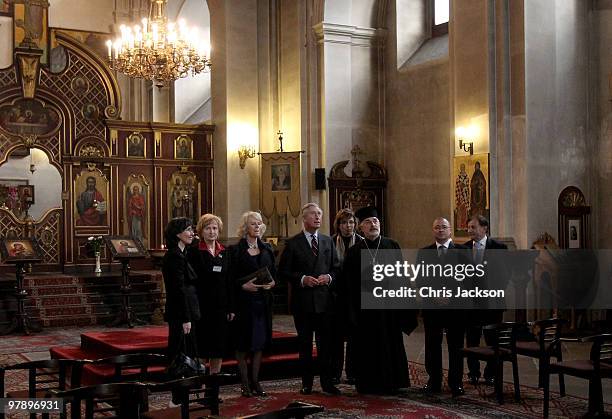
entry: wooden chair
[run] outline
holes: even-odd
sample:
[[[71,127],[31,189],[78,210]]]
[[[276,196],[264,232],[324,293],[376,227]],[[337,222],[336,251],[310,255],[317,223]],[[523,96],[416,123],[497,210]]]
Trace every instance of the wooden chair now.
[[[494,387],[498,403],[503,405],[503,362],[512,362],[515,400],[520,400],[520,393],[516,345],[516,336],[517,324],[513,322],[504,322],[498,324],[488,325],[483,327],[484,330],[490,330],[493,337],[493,344],[490,346],[468,347],[462,349],[463,358],[471,358],[479,360],[492,362],[495,366]]]
[[[69,402],[71,407],[71,419],[92,419],[96,417],[113,418],[139,418],[143,410],[143,406],[134,400],[141,400],[146,394],[147,389],[145,384],[133,382],[129,383],[114,383],[83,387],[55,393],[55,396],[63,398]],[[85,400],[85,411],[82,415],[81,403]],[[111,411],[115,415],[110,415]]]
[[[177,393],[181,402],[179,407],[169,407],[164,409],[154,410],[143,413],[141,417],[145,419],[173,419],[175,418],[188,419],[192,417],[201,417],[202,410],[209,410],[211,415],[219,415],[219,390],[220,386],[233,382],[237,376],[230,374],[214,374],[212,375],[203,375],[169,381],[162,383],[147,383],[148,390],[152,393],[173,391]],[[200,397],[201,392],[205,395]],[[196,397],[189,397],[194,394]]]
[[[587,417],[593,417],[597,415],[604,415],[603,399],[601,381],[602,378],[612,378],[612,334],[602,334],[581,339],[582,342],[593,342],[590,353],[590,360],[572,360],[555,363],[551,363],[545,376],[543,385],[544,389],[544,401],[543,416],[548,418],[550,393],[549,391],[550,383],[550,374],[565,374],[589,380],[589,396]]]
[[[31,361],[8,366],[0,367],[0,397],[13,398],[43,398],[51,391],[55,390],[60,391],[66,390],[66,378],[68,373],[70,373],[70,388],[76,388],[80,386],[83,365],[90,361],[67,359],[50,359],[48,360]],[[28,388],[23,390],[14,391],[8,392],[5,396],[5,377],[6,371],[17,371],[20,370],[28,370]],[[30,418],[36,418],[36,414],[30,414]],[[0,418],[5,417],[1,413]]]
[[[289,419],[291,418],[302,419],[309,415],[321,412],[325,410],[324,406],[321,406],[297,401],[288,404],[286,408],[266,413],[244,416],[236,419]]]
[[[562,362],[562,356],[561,339],[560,335],[562,326],[568,321],[564,319],[552,318],[551,319],[541,320],[530,323],[533,327],[538,328],[537,341],[517,341],[516,346],[516,354],[539,359],[539,374],[538,387],[543,388],[544,378],[548,373],[548,368],[552,356],[556,357],[557,362]],[[565,387],[563,374],[559,374],[559,384],[561,396],[565,396]]]
[[[133,381],[140,381],[144,380],[149,381],[154,380],[156,376],[161,381],[165,376],[165,369],[168,364],[168,360],[166,356],[161,354],[141,353],[135,353],[133,354],[123,354],[95,360],[91,362],[91,368],[102,365],[112,365],[114,368],[114,372],[110,381],[114,383]],[[153,369],[157,369],[157,371],[150,371]]]

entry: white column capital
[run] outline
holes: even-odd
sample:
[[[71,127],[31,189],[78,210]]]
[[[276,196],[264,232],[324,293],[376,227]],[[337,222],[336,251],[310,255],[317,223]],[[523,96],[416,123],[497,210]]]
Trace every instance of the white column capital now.
[[[324,22],[320,22],[312,27],[319,43],[331,43],[344,44],[354,46],[370,47],[379,45],[386,37],[387,33],[387,29],[382,29],[370,28],[348,25]]]

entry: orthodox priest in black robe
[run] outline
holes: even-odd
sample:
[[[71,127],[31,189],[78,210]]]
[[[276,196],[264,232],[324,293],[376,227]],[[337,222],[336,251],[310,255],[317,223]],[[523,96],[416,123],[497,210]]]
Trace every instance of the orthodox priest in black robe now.
[[[362,284],[362,273],[372,279],[372,264],[377,263],[385,263],[382,259],[402,260],[400,246],[395,240],[380,236],[380,223],[377,210],[373,207],[366,207],[359,210],[355,214],[359,221],[359,225],[364,237],[348,250],[344,263],[344,278],[350,301],[349,314],[351,321],[351,333],[354,344],[354,373],[357,392],[372,394],[392,394],[403,388],[410,387],[408,363],[403,341],[403,333],[410,333],[416,326],[416,312],[411,310],[381,309],[361,309],[361,294],[363,286],[373,282],[368,280]],[[367,261],[361,260],[368,257]]]

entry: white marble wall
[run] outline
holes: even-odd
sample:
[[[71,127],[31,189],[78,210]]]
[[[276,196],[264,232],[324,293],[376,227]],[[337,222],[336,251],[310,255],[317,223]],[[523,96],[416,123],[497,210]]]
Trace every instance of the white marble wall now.
[[[406,31],[397,27],[399,18],[396,14],[406,12],[401,7],[397,9],[391,5],[387,17],[388,37],[386,42],[385,69],[386,85],[384,161],[389,177],[387,198],[388,218],[385,222],[388,235],[399,241],[402,246],[409,248],[419,248],[431,242],[431,227],[433,219],[439,215],[450,219],[450,161],[451,157],[450,122],[451,108],[449,63],[448,58],[424,63],[414,68],[399,68],[410,57],[403,48],[409,39],[398,37],[406,35]],[[422,33],[415,33],[412,40],[419,43],[426,35]]]
[[[610,50],[612,43],[612,0],[601,0],[596,2],[593,18],[593,46],[591,50],[593,65],[593,75],[594,81],[592,86],[594,101],[599,111],[595,118],[594,127],[596,142],[596,151],[593,157],[593,166],[595,170],[595,176],[594,180],[597,187],[597,203],[594,209],[594,214],[597,218],[597,227],[594,232],[594,246],[603,249],[612,249],[612,199],[612,54]]]
[[[594,153],[590,129],[588,122],[589,112],[596,111],[589,108],[589,13],[588,2],[577,0],[550,0],[542,2],[525,2],[525,33],[526,133],[527,189],[528,244],[532,242],[541,232],[548,232],[558,239],[557,200],[560,193],[566,186],[573,185],[579,187],[585,195],[588,205],[598,205],[594,200],[594,186],[591,181],[591,169]]]
[[[210,120],[211,116],[210,85],[210,73],[201,73],[195,76],[191,76],[177,80],[174,85],[174,94],[175,122],[180,123],[199,123]],[[197,28],[201,38],[210,44],[210,16],[206,2],[202,0],[187,0],[182,3],[175,21],[185,19],[190,28]]]

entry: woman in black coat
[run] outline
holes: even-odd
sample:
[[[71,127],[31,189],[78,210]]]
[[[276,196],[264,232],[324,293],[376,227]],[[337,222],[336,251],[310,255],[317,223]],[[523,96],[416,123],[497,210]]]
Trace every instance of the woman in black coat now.
[[[236,316],[233,323],[233,336],[242,384],[241,394],[246,397],[253,395],[266,396],[259,383],[259,373],[263,349],[270,344],[272,336],[272,294],[270,290],[275,284],[274,278],[270,283],[257,285],[254,278],[250,280],[249,275],[262,268],[267,267],[272,277],[276,278],[276,270],[273,252],[270,245],[261,241],[265,228],[260,214],[256,212],[248,212],[243,214],[237,236],[242,237],[239,243],[230,248],[230,275],[234,284],[235,304]],[[248,354],[252,356],[251,365],[252,369],[249,382],[247,359]]]
[[[336,312],[334,317],[332,345],[332,360],[333,384],[339,384],[341,378],[343,367],[346,368],[347,384],[354,384],[353,372],[354,368],[352,356],[352,346],[348,334],[348,329],[350,324],[349,313],[348,291],[346,281],[341,281],[339,287],[337,287]],[[362,237],[355,232],[356,220],[354,213],[351,209],[346,208],[339,210],[335,217],[334,224],[335,233],[332,237],[339,261],[342,265],[349,249],[356,243],[361,241]],[[346,364],[345,361],[345,340],[346,342]]]
[[[223,357],[227,352],[229,333],[229,323],[234,317],[232,306],[233,289],[229,277],[229,258],[224,247],[218,240],[219,232],[223,229],[223,224],[220,218],[212,214],[205,214],[200,219],[196,228],[200,240],[197,246],[192,246],[188,253],[188,257],[198,276],[198,280],[196,285],[202,319],[197,323],[198,335],[198,349],[202,357],[209,360],[211,374],[220,373]]]
[[[195,285],[197,276],[186,256],[186,250],[193,240],[194,234],[191,220],[184,218],[174,218],[168,224],[165,231],[165,239],[167,250],[162,263],[162,270],[166,294],[165,319],[168,323],[168,357],[171,362],[182,349],[188,357],[197,355],[192,349],[195,345],[195,324],[200,318],[200,310]],[[173,394],[173,403],[178,404],[178,400]],[[183,340],[186,347],[181,348]]]

